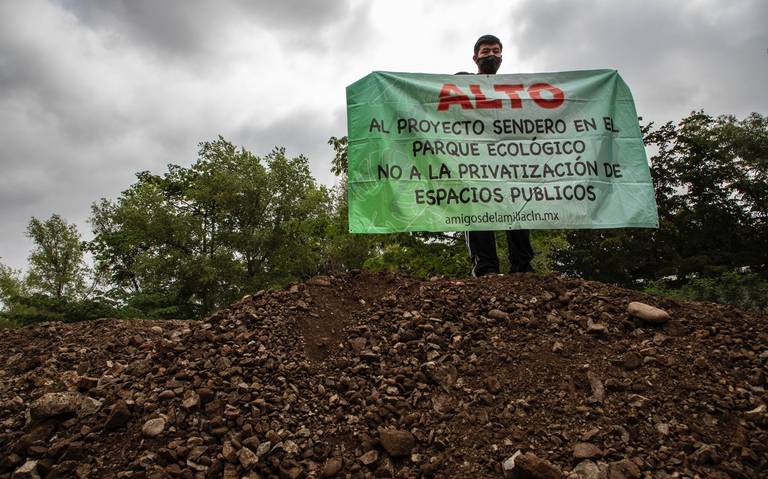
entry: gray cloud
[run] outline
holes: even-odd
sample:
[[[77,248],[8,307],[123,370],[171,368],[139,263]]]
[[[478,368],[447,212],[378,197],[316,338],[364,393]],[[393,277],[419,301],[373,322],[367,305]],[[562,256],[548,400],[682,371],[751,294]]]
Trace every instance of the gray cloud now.
[[[286,147],[286,153],[292,157],[302,154],[309,159],[311,171],[317,180],[322,183],[329,184],[333,183],[335,177],[330,173],[331,161],[334,154],[332,149],[326,142],[332,136],[343,136],[346,131],[346,116],[344,110],[340,108],[332,112],[308,110],[296,111],[287,116],[277,119],[264,128],[254,128],[248,123],[232,133],[232,137],[227,139],[238,145],[242,145],[255,154],[262,156],[270,152],[274,147]]]
[[[633,90],[639,113],[660,121],[676,120],[693,110],[703,108],[712,114],[733,113],[742,116],[752,111],[765,111],[768,105],[765,95],[756,95],[768,82],[768,32],[765,28],[765,20],[768,16],[768,3],[758,0],[745,0],[724,5],[718,2],[669,2],[658,0],[642,2],[617,2],[598,0],[587,3],[561,0],[527,0],[515,7],[510,20],[519,25],[513,41],[520,58],[544,70],[616,68]]]
[[[47,218],[54,212],[75,223],[87,238],[89,205],[100,197],[113,198],[135,181],[134,173],[145,169],[161,174],[169,163],[188,165],[195,161],[198,142],[215,139],[217,133],[261,156],[282,145],[290,156],[305,154],[318,181],[329,184],[335,180],[328,170],[333,153],[326,139],[346,134],[344,86],[373,70],[452,72],[471,68],[471,47],[478,35],[491,31],[503,37],[505,44],[504,72],[617,67],[634,92],[640,113],[656,120],[678,119],[692,109],[703,108],[711,113],[737,113],[768,110],[763,86],[768,83],[768,38],[761,20],[768,17],[768,4],[760,1],[713,2],[581,2],[526,0],[510,9],[506,2],[496,1],[476,30],[456,30],[468,13],[464,2],[453,0],[433,4],[404,1],[370,2],[364,0],[276,1],[29,0],[0,2],[0,208],[0,257],[4,263],[23,268],[29,245],[22,235],[31,216]]]
[[[314,32],[342,21],[350,9],[348,0],[334,0],[319,2],[307,2],[300,0],[283,0],[279,1],[263,0],[225,0],[214,2],[203,0],[183,0],[158,2],[153,0],[59,0],[61,5],[69,10],[84,24],[93,29],[110,33],[115,41],[141,44],[157,53],[181,57],[203,55],[218,55],[224,48],[232,30],[252,29],[267,30],[279,37],[284,35],[291,39],[306,37],[309,44]],[[256,43],[253,48],[264,48]]]

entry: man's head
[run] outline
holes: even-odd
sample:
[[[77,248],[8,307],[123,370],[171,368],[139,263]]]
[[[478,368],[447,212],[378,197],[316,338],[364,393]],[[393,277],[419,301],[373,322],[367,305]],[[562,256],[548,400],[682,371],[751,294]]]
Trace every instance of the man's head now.
[[[502,45],[500,40],[495,35],[483,35],[475,42],[473,60],[478,67],[478,73],[485,74],[495,74],[500,66],[502,59]]]

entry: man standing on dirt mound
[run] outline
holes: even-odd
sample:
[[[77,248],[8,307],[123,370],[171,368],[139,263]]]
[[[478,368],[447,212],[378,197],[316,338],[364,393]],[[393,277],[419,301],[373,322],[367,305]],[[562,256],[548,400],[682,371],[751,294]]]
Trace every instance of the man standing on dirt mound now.
[[[464,233],[472,264],[472,276],[478,277],[488,274],[498,274],[500,270],[496,248],[495,231],[469,231]],[[507,230],[506,235],[508,247],[508,256],[510,264],[510,273],[525,272],[532,272],[531,261],[534,255],[528,230]],[[473,60],[478,68],[477,74],[496,74],[502,61],[502,43],[495,35],[484,35],[479,38],[474,46]]]

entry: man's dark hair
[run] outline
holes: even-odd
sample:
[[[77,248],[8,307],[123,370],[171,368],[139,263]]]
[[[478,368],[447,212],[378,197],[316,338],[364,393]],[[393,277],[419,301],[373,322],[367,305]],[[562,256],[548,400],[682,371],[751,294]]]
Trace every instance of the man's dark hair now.
[[[488,34],[480,37],[477,41],[474,46],[474,54],[477,55],[481,45],[485,44],[489,45],[498,44],[503,50],[503,46],[499,38],[493,35]]]

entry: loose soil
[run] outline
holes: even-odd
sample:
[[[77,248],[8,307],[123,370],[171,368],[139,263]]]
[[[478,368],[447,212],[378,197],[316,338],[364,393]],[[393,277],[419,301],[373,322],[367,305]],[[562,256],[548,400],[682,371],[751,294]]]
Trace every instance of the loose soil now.
[[[319,277],[279,290],[252,294],[202,321],[137,321],[102,320],[70,324],[47,323],[0,333],[0,477],[188,478],[425,477],[722,478],[768,478],[768,393],[768,318],[721,305],[673,301],[607,285],[551,275],[521,274],[462,280],[435,279],[423,281],[394,274],[352,273],[335,277]],[[659,325],[630,316],[627,305],[635,300],[667,311],[671,319]]]

